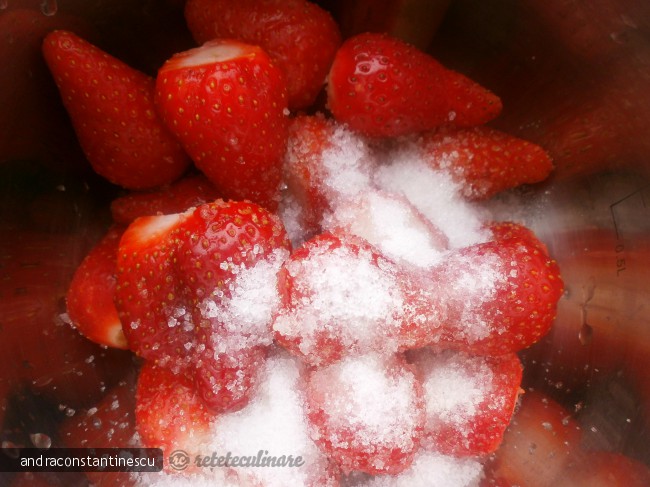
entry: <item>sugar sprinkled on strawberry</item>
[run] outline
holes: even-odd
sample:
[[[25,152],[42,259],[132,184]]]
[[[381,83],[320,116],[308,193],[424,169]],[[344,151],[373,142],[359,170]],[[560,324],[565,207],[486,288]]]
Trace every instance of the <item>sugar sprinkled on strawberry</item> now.
[[[364,353],[386,349],[398,350],[398,344],[394,339],[403,320],[405,296],[400,287],[400,279],[398,267],[382,256],[366,242],[353,236],[321,234],[293,253],[280,272],[279,285],[282,302],[278,313],[273,322],[273,328],[277,341],[312,364],[319,365],[330,363],[348,353]]]
[[[458,456],[478,456],[492,453],[500,444],[505,430],[513,414],[521,383],[522,367],[516,355],[512,354],[496,357],[473,356],[462,352],[447,351],[439,354],[425,348],[414,354],[414,363],[421,375],[426,403],[427,418],[423,446],[443,454]]]
[[[413,373],[403,361],[394,357],[385,358],[374,355],[363,355],[344,359],[334,364],[313,370],[309,374],[307,388],[309,418],[316,430],[315,440],[326,452],[340,464],[344,472],[358,470],[373,474],[385,473],[396,474],[409,467],[418,448],[424,425],[424,405],[421,386]]]

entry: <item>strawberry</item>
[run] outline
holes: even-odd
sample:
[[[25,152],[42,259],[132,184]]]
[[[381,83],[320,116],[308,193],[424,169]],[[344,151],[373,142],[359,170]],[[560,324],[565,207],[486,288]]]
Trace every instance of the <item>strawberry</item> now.
[[[305,109],[312,105],[324,84],[327,73],[335,53],[341,42],[341,36],[336,24],[327,12],[314,3],[302,0],[190,0],[186,3],[185,15],[188,26],[197,42],[201,44],[215,38],[233,38],[262,47],[285,75],[287,82],[288,104],[291,109]]]
[[[563,292],[563,283],[557,264],[535,243],[521,238],[511,238],[484,242],[450,252],[442,263],[432,271],[430,276],[424,276],[421,284],[423,288],[421,307],[426,315],[428,306],[441,311],[428,317],[429,324],[420,329],[416,328],[415,341],[429,339],[444,346],[461,349],[479,354],[497,355],[523,349],[536,342],[548,332],[556,315],[557,304]]]
[[[470,199],[487,199],[502,191],[526,184],[538,183],[546,179],[552,170],[553,165],[549,156],[542,148],[532,143],[497,130],[482,126],[463,129],[441,129],[423,134],[417,141],[424,158],[433,168],[448,171],[462,186],[461,191],[464,196]]]
[[[463,352],[446,351],[439,353],[423,348],[411,357],[421,377],[426,405],[427,419],[424,432],[423,446],[441,454],[457,456],[478,456],[494,452],[499,446],[512,416],[519,393],[522,374],[522,367],[517,356],[513,353],[497,357],[472,356]]]
[[[99,344],[127,350],[128,346],[114,302],[116,281],[118,245],[124,229],[114,225],[85,258],[75,272],[66,296],[68,316],[72,323],[84,336]]]
[[[118,267],[117,305],[131,349],[141,356],[177,373],[193,373],[198,392],[208,406],[215,410],[233,409],[245,405],[255,379],[255,373],[264,359],[266,349],[272,342],[270,328],[271,314],[277,300],[275,293],[277,270],[286,255],[289,244],[283,228],[277,217],[254,203],[217,200],[180,214],[137,218],[125,231],[119,246]]]
[[[87,234],[50,234],[33,231],[24,231],[3,225],[1,230],[4,237],[0,243],[0,366],[6,379],[0,383],[0,420],[5,411],[2,405],[7,396],[18,390],[26,389],[54,404],[65,404],[72,408],[84,407],[101,397],[103,387],[110,386],[120,379],[131,363],[130,354],[120,350],[107,350],[86,339],[60,318],[65,311],[64,297],[77,265],[88,249]]]
[[[272,325],[276,340],[290,351],[311,364],[320,366],[329,364],[349,354],[387,351],[396,352],[400,345],[396,340],[401,328],[408,323],[404,306],[408,299],[407,278],[398,266],[386,258],[364,240],[355,236],[324,233],[306,242],[292,254],[280,270],[278,284],[281,299],[279,308]]]
[[[374,160],[372,153],[365,141],[334,121],[326,118],[321,114],[311,116],[301,114],[290,121],[288,144],[283,170],[287,191],[300,206],[299,223],[305,230],[306,235],[311,236],[319,231],[323,217],[334,209],[338,201],[351,197],[365,189],[370,183],[370,175]]]
[[[189,353],[194,345],[194,327],[189,312],[177,298],[181,293],[174,267],[174,258],[180,236],[179,226],[192,214],[186,213],[138,218],[126,229],[119,243],[117,262],[117,281],[115,302],[130,349],[141,357],[175,369],[187,367],[191,360]]]
[[[162,448],[165,461],[165,469],[171,469],[169,462],[171,453],[177,450],[182,450],[193,459],[196,454],[200,454],[209,443],[211,431],[210,425],[213,417],[195,391],[191,377],[183,374],[176,374],[164,368],[147,361],[140,370],[137,383],[135,414],[136,429],[144,446],[148,448]]]
[[[133,192],[117,198],[111,202],[111,214],[115,223],[127,225],[140,216],[164,215],[183,212],[191,207],[200,205],[216,199],[218,195],[216,190],[210,182],[202,175],[187,177],[155,190],[144,192]]]
[[[493,480],[485,485],[524,485],[533,487],[555,485],[563,473],[564,468],[576,459],[579,452],[580,430],[577,424],[568,411],[559,404],[538,392],[525,392],[520,406],[504,436],[502,445],[490,459],[486,467],[487,478]]]
[[[181,233],[184,237],[178,248],[176,264],[195,327],[198,347],[195,368],[195,378],[198,390],[207,405],[214,410],[237,409],[246,403],[255,381],[256,373],[265,358],[265,349],[273,343],[270,328],[271,315],[276,305],[276,277],[279,267],[287,256],[290,245],[283,227],[278,218],[260,206],[247,202],[226,202],[220,200],[200,206],[182,226]]]
[[[336,119],[349,125],[352,129],[372,137],[386,137],[410,134],[432,129],[442,125],[461,127],[480,125],[496,117],[501,111],[501,101],[497,96],[459,73],[447,69],[433,58],[410,45],[386,35],[368,33],[358,35],[346,40],[337,52],[328,76],[327,105]]]
[[[180,146],[156,115],[153,102],[154,82],[150,77],[128,66],[69,31],[54,31],[45,38],[43,44],[43,54],[58,87],[64,104],[70,116],[80,144],[95,171],[113,183],[132,189],[150,188],[171,182],[179,177],[187,168],[189,161]]]
[[[424,424],[424,399],[421,385],[408,365],[401,358],[370,355],[362,355],[355,357],[348,357],[334,364],[311,370],[307,379],[307,409],[309,419],[316,431],[315,440],[324,451],[341,466],[344,473],[357,470],[372,474],[396,474],[409,467],[419,446]]]
[[[226,198],[248,199],[271,208],[276,207],[282,164],[287,139],[286,92],[283,75],[271,62],[267,55],[258,47],[231,40],[215,40],[194,49],[176,54],[160,68],[156,82],[156,104],[163,119],[198,167]]]

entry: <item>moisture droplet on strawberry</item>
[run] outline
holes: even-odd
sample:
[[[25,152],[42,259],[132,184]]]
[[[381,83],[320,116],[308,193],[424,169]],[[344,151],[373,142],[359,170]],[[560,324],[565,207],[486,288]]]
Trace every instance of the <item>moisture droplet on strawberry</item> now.
[[[424,403],[421,385],[407,364],[397,357],[382,357],[371,354],[346,358],[334,364],[312,370],[307,378],[307,407],[309,420],[317,431],[315,441],[328,455],[340,464],[344,472],[361,471],[372,474],[395,474],[409,467],[419,446],[424,424]]]
[[[67,308],[68,315],[74,327],[89,339],[99,344],[127,350],[128,346],[114,302],[114,296],[117,277],[117,251],[124,228],[114,225],[85,258],[75,272],[66,296]]]
[[[328,76],[327,103],[334,117],[362,134],[375,137],[390,137],[420,132],[445,125],[464,127],[480,125],[492,120],[500,113],[502,106],[500,99],[488,90],[461,74],[446,68],[433,58],[412,46],[383,34],[365,33],[347,39],[337,52]]]
[[[283,75],[271,62],[268,56],[261,48],[232,40],[214,40],[194,49],[176,54],[161,67],[157,76],[155,101],[162,118],[198,167],[227,199],[247,199],[272,209],[277,206],[282,164],[287,140],[287,113],[286,86]]]
[[[64,104],[69,114],[80,144],[93,169],[111,182],[129,189],[144,189],[170,183],[182,175],[190,162],[178,143],[157,116],[154,105],[154,81],[148,76],[132,68],[68,31],[54,31],[46,36],[43,43],[43,54],[58,87]]]

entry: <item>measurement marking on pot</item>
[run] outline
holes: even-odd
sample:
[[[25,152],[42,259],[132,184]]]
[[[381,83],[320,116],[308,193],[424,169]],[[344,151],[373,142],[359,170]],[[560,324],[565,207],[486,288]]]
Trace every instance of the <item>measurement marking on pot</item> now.
[[[635,190],[611,204],[609,206],[611,216],[617,241],[615,248],[616,259],[615,261],[617,278],[627,269],[625,255],[626,247],[622,229],[621,221],[617,215],[616,208],[638,196],[642,207],[647,210],[646,198],[644,193],[650,186],[649,184]]]

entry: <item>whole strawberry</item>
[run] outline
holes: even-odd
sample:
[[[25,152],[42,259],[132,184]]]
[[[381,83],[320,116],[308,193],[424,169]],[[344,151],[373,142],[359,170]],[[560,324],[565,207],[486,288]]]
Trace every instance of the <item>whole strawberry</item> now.
[[[261,48],[232,40],[215,40],[194,49],[176,54],[160,68],[156,82],[156,104],[163,119],[179,140],[196,165],[221,192],[224,197],[238,200],[247,199],[271,208],[277,207],[277,194],[281,176],[281,167],[287,141],[286,90],[284,77]]]
[[[43,44],[43,54],[61,94],[63,103],[69,114],[80,144],[88,160],[96,172],[115,184],[131,189],[151,188],[174,181],[186,170],[190,162],[180,145],[157,116],[153,102],[154,82],[150,77],[130,67],[79,37],[70,31],[53,31],[45,37]]]
[[[302,0],[188,0],[185,7],[185,15],[188,26],[197,42],[202,43],[215,38],[233,38],[262,47],[286,76],[289,108],[304,109],[312,105],[324,84],[327,73],[335,53],[341,42],[338,26],[327,12],[314,3]]]
[[[546,180],[553,168],[553,164],[549,155],[538,145],[485,126],[463,129],[441,129],[425,133],[418,139],[417,144],[422,151],[423,157],[431,167],[448,171],[454,179],[461,184],[461,192],[466,198],[476,200],[487,199],[502,191],[517,187],[523,184],[532,184]]]
[[[335,118],[367,136],[380,137],[396,136],[425,131],[443,125],[462,127],[481,125],[496,117],[501,112],[502,104],[497,96],[460,73],[447,69],[435,59],[412,46],[387,35],[368,33],[349,38],[338,50],[328,76],[328,106]]]

